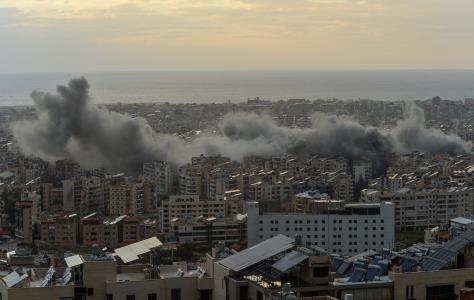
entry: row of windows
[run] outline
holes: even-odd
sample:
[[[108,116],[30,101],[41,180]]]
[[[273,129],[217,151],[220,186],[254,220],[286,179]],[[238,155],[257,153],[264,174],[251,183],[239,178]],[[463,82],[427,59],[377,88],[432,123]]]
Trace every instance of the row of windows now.
[[[148,300],[157,300],[157,294],[155,293],[150,293],[152,294],[148,294],[147,297]],[[126,295],[126,300],[136,300],[136,296],[134,295]],[[106,299],[109,300],[113,300],[113,296],[112,294],[108,294]],[[181,299],[181,296],[177,297],[176,296],[173,298],[172,296],[172,299],[177,299]]]
[[[296,227],[294,228],[286,227],[286,231],[291,231],[289,230],[298,231],[302,231],[305,229],[302,227]],[[308,227],[307,226],[306,231],[319,231],[318,227],[310,228],[312,227]],[[270,231],[275,231],[277,232],[281,230],[283,230],[278,227],[272,227],[271,226]],[[334,226],[333,231],[343,231],[343,228],[341,227],[338,228]],[[351,231],[357,231],[358,228],[354,227],[355,228],[349,227],[348,230]],[[377,227],[372,227],[372,231],[376,231],[377,229]],[[322,226],[321,231],[326,231],[326,228]],[[368,231],[369,229],[368,227],[364,227],[364,231]],[[385,229],[384,227],[380,227],[380,231],[384,231]],[[263,231],[263,228],[261,227],[260,226],[259,231]]]
[[[294,220],[293,224],[303,224],[303,220]],[[270,220],[270,224],[279,224],[279,220]],[[358,223],[357,220],[348,220],[348,223],[351,224],[356,224]],[[333,223],[336,224],[338,223],[341,224],[343,223],[343,220],[333,220]],[[313,220],[314,225],[315,224],[318,224],[318,220]],[[377,220],[373,218],[372,223],[377,223]],[[307,224],[311,224],[311,220],[307,220],[306,223]],[[326,223],[326,220],[321,220],[321,223],[324,224]],[[263,224],[263,220],[259,220],[259,224]],[[290,220],[286,220],[286,224],[290,224]],[[382,219],[381,218],[380,223],[384,223],[384,219]],[[364,223],[369,223],[368,220],[364,220]]]

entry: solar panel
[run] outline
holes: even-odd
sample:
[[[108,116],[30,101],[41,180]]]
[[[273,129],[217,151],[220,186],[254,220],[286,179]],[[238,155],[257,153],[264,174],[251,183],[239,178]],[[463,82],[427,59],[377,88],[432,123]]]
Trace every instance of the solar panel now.
[[[271,266],[281,272],[285,272],[290,269],[302,262],[308,258],[308,256],[298,251],[292,251],[286,255],[278,261]]]
[[[44,287],[48,285],[51,281],[55,272],[54,268],[51,266],[46,273],[44,278],[40,285],[42,287]]]
[[[416,265],[418,264],[418,260],[415,259],[410,257],[402,257],[402,259],[400,263],[403,272],[411,272]]]
[[[421,265],[422,269],[426,271],[434,271],[442,269],[444,267],[453,260],[456,255],[459,252],[444,248],[438,248],[436,251],[429,256],[424,259]]]
[[[354,261],[351,269],[351,273],[352,271],[353,273],[356,268],[365,269],[366,271],[368,264],[368,262],[359,260],[355,260],[357,261]]]
[[[140,259],[138,256],[149,252],[154,248],[161,246],[163,244],[155,237],[153,237],[148,239],[138,242],[119,248],[115,250],[116,255],[120,257],[121,260],[125,263]]]
[[[271,281],[281,280],[281,279],[284,274],[273,267],[265,261],[258,263],[242,271],[245,275],[252,276],[259,276],[263,278],[267,279]]]
[[[162,246],[162,242],[156,237],[153,237],[146,239],[140,242],[147,247],[149,249],[157,248],[158,247]]]
[[[331,270],[332,272],[336,272],[337,270],[342,264],[344,260],[342,257],[332,256],[331,257]]]
[[[370,264],[367,271],[365,280],[368,281],[372,281],[374,280],[376,276],[380,276],[381,267],[378,265],[376,265]]]
[[[115,252],[125,264],[126,263],[139,259],[140,258],[136,255],[131,247],[123,247],[115,250]]]
[[[24,274],[20,276],[15,270],[4,277],[2,279],[8,288],[12,287],[19,283],[29,275],[25,274]]]
[[[236,272],[240,271],[257,263],[267,259],[275,255],[283,252],[293,247],[294,239],[288,237],[280,234],[264,241],[219,261],[220,264]]]
[[[461,235],[448,242],[440,248],[433,252],[423,261],[422,266],[423,270],[430,271],[439,270],[444,267],[455,258],[458,252],[466,246],[474,242],[474,232],[466,232]]]
[[[65,285],[69,283],[72,277],[71,270],[71,268],[67,267],[69,268],[66,268],[63,274],[61,280],[62,278],[62,284]]]
[[[340,265],[341,266],[337,269],[336,274],[340,275],[344,275],[349,269],[351,267],[352,263],[346,260]]]
[[[348,280],[350,282],[359,282],[364,281],[365,276],[366,272],[366,270],[361,268],[355,268]]]
[[[387,248],[383,248],[382,254],[383,258],[389,258],[391,256],[392,252],[392,250]]]
[[[467,240],[462,238],[456,238],[446,243],[443,247],[444,248],[449,249],[454,251],[458,251],[463,248],[471,242]]]
[[[65,258],[66,265],[69,267],[74,267],[80,265],[84,263],[84,261],[80,255],[74,255]]]
[[[381,276],[386,274],[388,270],[390,264],[388,260],[381,260],[383,261],[378,261],[377,265],[380,267],[380,271],[378,276]]]

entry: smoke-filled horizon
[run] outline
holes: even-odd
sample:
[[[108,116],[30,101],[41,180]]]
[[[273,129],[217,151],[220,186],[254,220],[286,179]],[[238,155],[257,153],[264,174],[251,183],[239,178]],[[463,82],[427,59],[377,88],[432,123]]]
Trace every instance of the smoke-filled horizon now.
[[[470,145],[458,136],[445,134],[439,130],[425,128],[424,114],[421,108],[411,105],[404,120],[399,121],[393,129],[386,131],[373,127],[368,127],[350,119],[320,114],[314,114],[311,128],[303,129],[278,126],[271,118],[259,115],[240,112],[226,115],[220,123],[217,135],[202,135],[190,142],[186,142],[173,135],[156,133],[144,118],[135,118],[95,106],[91,101],[88,82],[85,78],[71,79],[67,86],[58,86],[56,94],[35,91],[31,94],[38,112],[38,118],[33,121],[12,123],[12,130],[23,154],[29,156],[39,157],[45,161],[54,162],[60,159],[69,158],[88,168],[103,167],[116,171],[128,171],[135,172],[141,169],[143,162],[158,160],[164,160],[176,165],[187,162],[193,156],[204,154],[210,155],[219,154],[238,160],[248,155],[312,154],[317,155],[341,155],[349,159],[367,158],[373,161],[376,167],[382,167],[391,153],[403,154],[417,150],[434,154],[439,153],[455,154],[470,151]]]

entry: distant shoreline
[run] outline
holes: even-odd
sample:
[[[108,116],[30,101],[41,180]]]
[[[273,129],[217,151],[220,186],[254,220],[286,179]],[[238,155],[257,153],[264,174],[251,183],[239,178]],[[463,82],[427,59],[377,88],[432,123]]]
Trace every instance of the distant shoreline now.
[[[301,99],[341,99],[345,100],[372,99],[376,101],[425,100],[437,96],[455,101],[474,97],[474,70],[330,70],[268,71],[262,70],[242,71],[157,71],[141,72],[57,73],[32,73],[0,74],[0,106],[16,106],[33,105],[29,95],[34,90],[50,92],[55,90],[57,85],[66,84],[70,79],[84,75],[91,85],[91,93],[94,102],[100,104],[127,103],[224,103],[230,101],[234,103],[244,102],[249,98],[259,97],[266,100],[276,101],[294,98]]]

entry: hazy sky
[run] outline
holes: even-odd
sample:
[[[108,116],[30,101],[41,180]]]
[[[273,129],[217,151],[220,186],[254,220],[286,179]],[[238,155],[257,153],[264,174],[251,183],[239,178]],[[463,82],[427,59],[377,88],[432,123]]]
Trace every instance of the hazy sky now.
[[[424,68],[449,69],[453,68],[474,69],[474,0],[220,0],[0,0],[0,72],[130,70],[209,69],[347,69]]]

